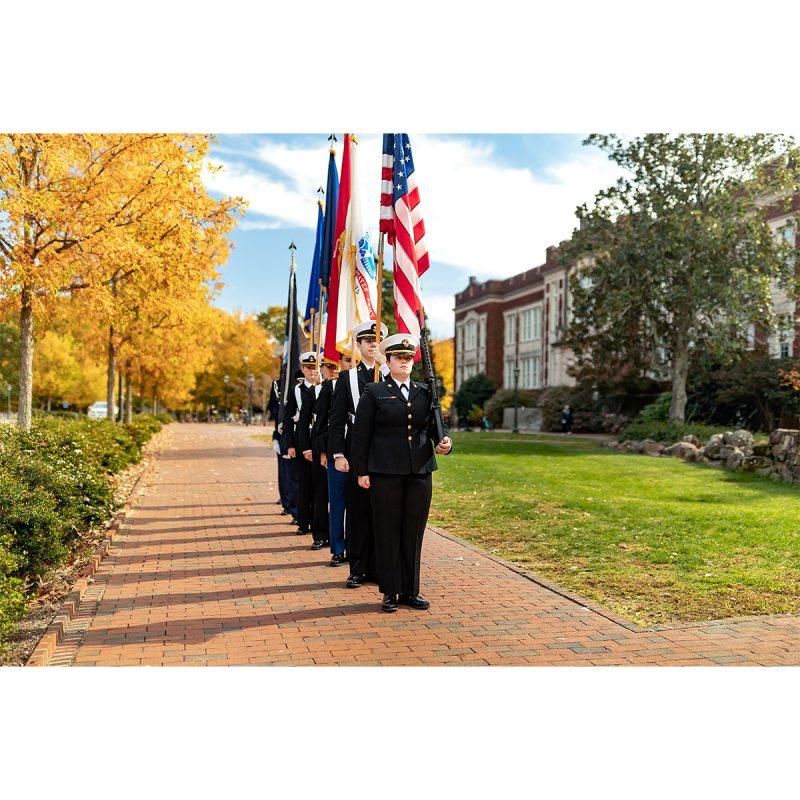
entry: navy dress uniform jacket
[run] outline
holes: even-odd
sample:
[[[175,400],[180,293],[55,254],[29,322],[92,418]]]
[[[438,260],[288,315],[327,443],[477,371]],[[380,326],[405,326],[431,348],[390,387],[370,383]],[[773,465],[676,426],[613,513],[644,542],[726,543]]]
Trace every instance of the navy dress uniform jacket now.
[[[352,435],[352,427],[351,417],[355,412],[350,384],[350,370],[345,370],[340,372],[335,389],[332,394],[328,425],[328,458],[332,460],[335,454],[339,453],[350,459],[351,455]],[[357,368],[359,390],[362,395],[366,386],[374,381],[374,369],[366,367],[362,362]]]
[[[429,390],[426,384],[411,381],[408,401],[394,380],[389,377],[384,382],[368,384],[362,392],[357,411],[352,442],[352,454],[354,470],[357,476],[379,473],[395,475],[426,474],[438,469],[434,452],[434,425]]]

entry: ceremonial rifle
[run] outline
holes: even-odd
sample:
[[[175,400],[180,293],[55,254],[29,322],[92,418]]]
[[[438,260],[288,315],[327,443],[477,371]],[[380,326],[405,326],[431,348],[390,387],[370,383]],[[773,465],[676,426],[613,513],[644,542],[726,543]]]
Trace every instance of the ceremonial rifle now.
[[[430,349],[421,311],[417,310],[416,314],[420,327],[420,345],[424,377],[428,384],[430,396],[430,411],[433,416],[435,429],[434,434],[434,446],[438,446],[445,437],[444,431],[445,427],[438,393],[436,376],[434,372]]]

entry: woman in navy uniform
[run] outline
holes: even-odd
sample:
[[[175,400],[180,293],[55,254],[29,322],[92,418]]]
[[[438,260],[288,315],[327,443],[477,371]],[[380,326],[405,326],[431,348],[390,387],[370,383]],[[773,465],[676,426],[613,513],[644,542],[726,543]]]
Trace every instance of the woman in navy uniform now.
[[[437,467],[434,452],[443,455],[451,451],[452,443],[447,433],[437,446],[434,442],[434,420],[431,410],[431,399],[427,385],[411,381],[410,376],[419,342],[412,334],[400,333],[386,338],[379,345],[386,358],[390,373],[383,382],[367,384],[363,389],[357,409],[352,442],[353,467],[360,487],[369,492],[373,513],[376,556],[380,590],[383,594],[382,611],[395,612],[399,603],[420,610],[429,609],[429,601],[419,595],[421,547],[432,496],[432,473]]]

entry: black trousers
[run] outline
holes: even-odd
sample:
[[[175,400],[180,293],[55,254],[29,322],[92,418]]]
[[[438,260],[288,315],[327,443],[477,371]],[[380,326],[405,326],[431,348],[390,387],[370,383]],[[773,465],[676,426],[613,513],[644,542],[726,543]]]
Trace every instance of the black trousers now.
[[[347,473],[346,496],[346,538],[347,554],[352,575],[373,577],[376,573],[376,562],[373,523],[373,512],[370,500],[370,491],[362,489],[358,484],[356,477],[352,469]]]
[[[371,472],[369,493],[372,505],[375,533],[375,543],[380,591],[385,594],[402,594],[412,596],[419,594],[420,584],[420,564],[423,536],[428,517],[432,494],[432,478],[430,473],[422,474],[393,475]]]
[[[305,532],[310,532],[313,521],[313,477],[312,464],[300,454],[293,459],[298,489],[298,505],[296,518],[300,529]]]
[[[316,460],[312,465],[312,481],[313,503],[312,528],[313,537],[315,541],[327,541],[329,537],[328,528],[328,493],[327,470]]]

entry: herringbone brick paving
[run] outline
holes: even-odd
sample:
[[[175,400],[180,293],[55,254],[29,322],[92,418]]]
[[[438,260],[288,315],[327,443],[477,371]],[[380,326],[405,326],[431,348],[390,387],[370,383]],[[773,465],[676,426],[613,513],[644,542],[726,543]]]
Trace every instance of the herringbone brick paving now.
[[[428,613],[402,608],[392,616],[380,612],[376,586],[354,590],[343,588],[348,569],[327,567],[328,553],[310,551],[310,536],[297,536],[276,504],[276,465],[273,450],[252,436],[264,429],[211,425],[176,424],[169,427],[168,444],[154,468],[65,637],[50,663],[84,665],[430,665],[795,664],[800,663],[800,617],[766,617],[653,630],[636,630],[528,578],[474,548],[430,530],[426,533],[422,572],[423,594],[432,601]]]

